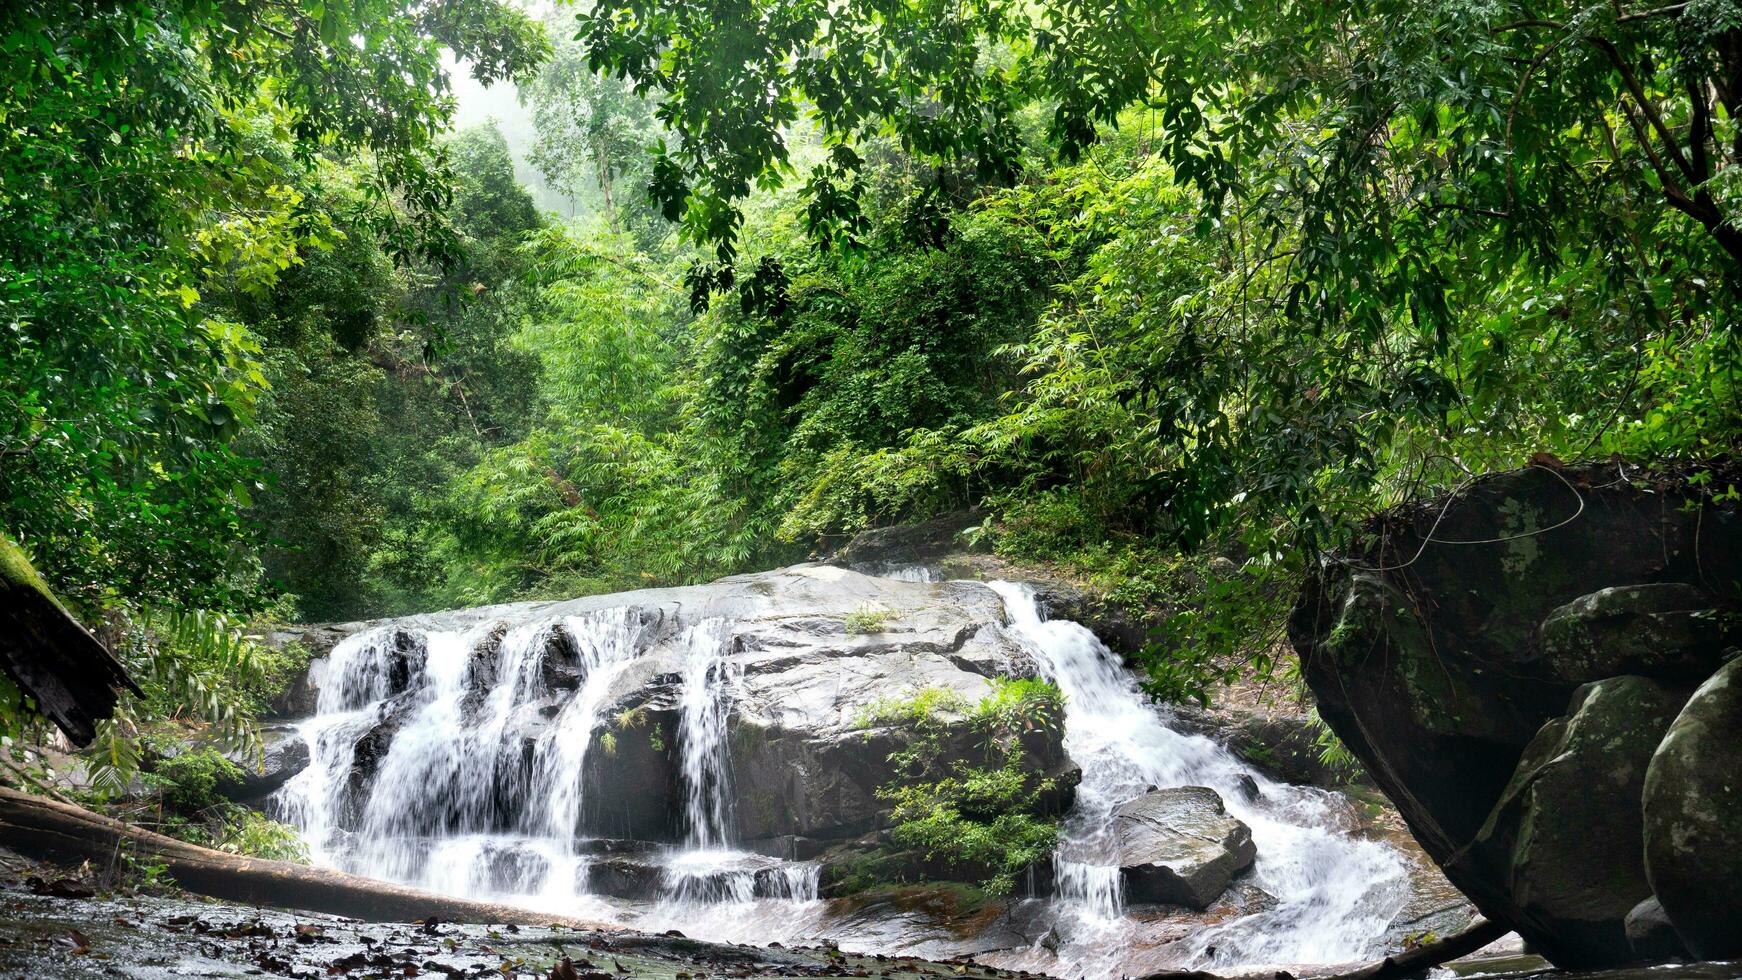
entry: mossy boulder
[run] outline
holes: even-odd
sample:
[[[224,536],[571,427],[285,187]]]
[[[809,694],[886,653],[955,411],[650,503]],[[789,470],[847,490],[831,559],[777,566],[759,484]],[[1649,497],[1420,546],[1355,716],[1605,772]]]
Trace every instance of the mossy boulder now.
[[[1635,958],[1624,932],[1625,914],[1645,896],[1628,867],[1639,834],[1614,842],[1627,864],[1612,894],[1595,895],[1578,875],[1557,876],[1544,861],[1550,852],[1579,853],[1578,833],[1607,838],[1580,826],[1599,812],[1603,828],[1628,824],[1641,799],[1634,766],[1659,728],[1655,709],[1644,708],[1614,748],[1583,747],[1573,760],[1552,765],[1532,747],[1547,723],[1565,716],[1580,686],[1628,674],[1657,686],[1667,700],[1685,696],[1725,657],[1734,637],[1727,625],[1742,604],[1742,507],[1706,489],[1742,481],[1742,469],[1724,460],[1657,472],[1615,462],[1583,466],[1539,465],[1483,477],[1452,495],[1398,507],[1375,518],[1361,543],[1313,570],[1290,617],[1287,631],[1321,715],[1393,802],[1424,849],[1485,914],[1530,936],[1556,963],[1611,964]],[[1582,792],[1563,788],[1555,769],[1583,767],[1591,774]],[[1612,751],[1629,760],[1626,780],[1598,762]],[[1516,838],[1523,812],[1542,811],[1523,844]],[[1599,921],[1602,939],[1585,954],[1585,926]],[[1551,741],[1579,735],[1563,728],[1542,737]],[[1580,893],[1598,905],[1578,908]],[[1530,861],[1514,864],[1519,846]]]
[[[1566,715],[1546,723],[1526,749],[1498,804],[1462,860],[1476,872],[1504,882],[1510,893],[1512,922],[1523,937],[1559,963],[1573,966],[1625,962],[1634,956],[1625,925],[1628,914],[1652,893],[1645,874],[1640,804],[1647,768],[1659,741],[1686,698],[1643,677],[1625,676],[1584,685],[1575,692]]]
[[[1646,669],[1662,679],[1695,684],[1712,673],[1722,661],[1723,652],[1737,638],[1729,617],[1713,607],[1708,593],[1685,582],[1665,582],[1605,588],[1581,597],[1550,612],[1540,629],[1539,658],[1544,669],[1553,676],[1569,680],[1628,674]]]
[[[1691,953],[1706,959],[1742,958],[1742,657],[1730,661],[1697,689],[1676,718],[1651,759],[1643,789],[1643,819],[1646,872],[1654,893]]]

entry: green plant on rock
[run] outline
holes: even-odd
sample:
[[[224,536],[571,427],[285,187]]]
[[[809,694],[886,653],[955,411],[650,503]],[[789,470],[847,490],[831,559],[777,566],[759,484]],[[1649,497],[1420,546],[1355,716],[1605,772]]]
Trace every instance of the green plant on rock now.
[[[888,610],[867,604],[862,604],[847,614],[844,620],[845,627],[848,633],[858,635],[876,634],[883,632],[887,624],[892,617],[892,613]]]
[[[1024,748],[1024,736],[1053,731],[1062,724],[1063,695],[1056,686],[1038,679],[998,679],[991,694],[971,706],[958,694],[935,688],[922,689],[902,701],[878,702],[863,716],[870,722],[905,727],[906,743],[889,756],[897,776],[876,791],[879,798],[891,804],[891,837],[896,844],[920,852],[927,862],[939,862],[956,874],[973,874],[988,895],[1010,894],[1020,877],[1052,851],[1057,841],[1057,818],[1042,813],[1044,798],[1057,788],[1056,781],[1033,773]],[[960,725],[981,736],[979,759],[949,758],[947,738]]]

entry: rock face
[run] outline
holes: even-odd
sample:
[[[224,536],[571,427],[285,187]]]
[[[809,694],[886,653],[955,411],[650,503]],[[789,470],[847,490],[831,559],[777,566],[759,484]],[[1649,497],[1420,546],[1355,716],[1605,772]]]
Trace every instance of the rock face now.
[[[1201,910],[1209,907],[1226,891],[1232,878],[1252,865],[1257,853],[1248,827],[1226,813],[1221,797],[1210,788],[1191,786],[1152,791],[1119,807],[1114,816],[1122,877],[1129,902],[1178,904]]]
[[[1672,725],[1651,761],[1644,788],[1644,829],[1646,872],[1659,903],[1691,953],[1706,959],[1742,958],[1742,658],[1733,659],[1696,690]]]
[[[1289,634],[1322,715],[1393,801],[1424,848],[1486,915],[1510,925],[1560,966],[1604,966],[1636,959],[1624,928],[1627,915],[1656,885],[1642,881],[1651,808],[1641,830],[1642,772],[1676,707],[1722,664],[1738,640],[1732,625],[1742,574],[1742,520],[1734,503],[1715,503],[1681,478],[1606,465],[1578,468],[1537,466],[1481,479],[1454,497],[1393,510],[1374,523],[1369,544],[1317,570],[1290,618]],[[1707,790],[1675,789],[1684,802]],[[1663,902],[1670,920],[1683,929],[1671,901]],[[1730,922],[1742,917],[1742,905],[1730,905]],[[1720,464],[1718,485],[1735,479]]]

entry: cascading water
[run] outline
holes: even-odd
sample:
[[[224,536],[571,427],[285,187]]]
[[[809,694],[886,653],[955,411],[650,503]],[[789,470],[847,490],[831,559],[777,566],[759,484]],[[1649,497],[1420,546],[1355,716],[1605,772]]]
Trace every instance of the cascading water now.
[[[632,610],[618,609],[503,627],[417,633],[384,628],[353,635],[334,647],[324,670],[316,715],[300,727],[311,762],[273,798],[275,815],[301,828],[315,862],[454,894],[486,897],[611,919],[618,911],[589,893],[583,822],[583,774],[616,679],[647,650],[647,637]],[[676,743],[684,800],[684,843],[655,859],[662,864],[664,899],[639,913],[647,924],[723,912],[714,934],[733,933],[729,907],[766,899],[797,906],[816,903],[818,868],[727,849],[731,840],[727,722],[737,675],[726,656],[731,624],[712,617],[683,630],[675,645],[681,657]],[[390,714],[401,718],[366,787],[353,778],[363,754],[380,752],[366,741]],[[559,699],[549,676],[553,648],[563,650],[577,681],[572,695]],[[528,744],[528,723],[539,729]],[[553,714],[545,725],[531,719]]]
[[[332,649],[321,677],[317,715],[300,726],[311,762],[275,796],[276,814],[302,829],[316,863],[451,893],[726,941],[836,939],[846,948],[953,955],[969,948],[896,919],[839,918],[818,896],[819,865],[738,850],[728,723],[746,688],[736,621],[712,617],[657,629],[633,608],[614,608],[567,616],[537,615],[457,629],[378,628],[350,636]],[[1054,862],[1055,898],[1013,904],[1030,937],[998,954],[1008,963],[1072,976],[1109,977],[1128,972],[1128,950],[1149,941],[1169,965],[1240,967],[1344,962],[1368,955],[1408,895],[1401,859],[1383,845],[1350,839],[1334,827],[1337,796],[1268,781],[1209,740],[1174,732],[1113,655],[1080,625],[1043,619],[1027,587],[993,582],[1010,622],[987,633],[1010,648],[1023,647],[1065,696],[1064,748],[1083,773]],[[1210,786],[1251,830],[1259,856],[1248,881],[1275,899],[1256,911],[1156,941],[1123,907],[1113,813],[1152,787]],[[589,788],[584,775],[632,731],[669,771],[676,842],[665,844],[588,840],[585,830],[617,819],[618,787]],[[661,720],[606,718],[626,687],[656,694]],[[922,567],[890,567],[883,574],[918,589],[938,577]],[[623,892],[624,860],[633,874],[651,874],[649,890]],[[876,692],[854,690],[850,667],[833,684],[861,701]]]
[[[1274,907],[1202,930],[1190,943],[1184,963],[1196,966],[1284,965],[1349,962],[1366,956],[1410,895],[1402,859],[1385,845],[1349,838],[1337,830],[1335,797],[1322,791],[1277,783],[1250,769],[1212,740],[1172,731],[1114,656],[1088,629],[1068,621],[1043,619],[1030,587],[997,581],[989,584],[1004,598],[1013,631],[1029,645],[1066,699],[1064,748],[1083,771],[1073,807],[1064,820],[1054,869],[1065,935],[1057,957],[1075,972],[1106,973],[1125,930],[1112,820],[1115,808],[1155,787],[1208,786],[1222,795],[1229,813],[1249,825],[1258,851],[1253,882],[1276,899]],[[1248,779],[1259,788],[1255,796],[1242,786]]]
[[[585,862],[575,850],[585,758],[612,680],[639,651],[639,623],[629,610],[616,610],[509,627],[492,646],[489,630],[431,631],[420,636],[383,628],[351,636],[335,646],[324,672],[316,716],[300,726],[311,762],[274,797],[275,815],[301,828],[315,862],[456,894],[504,896],[567,908],[584,892]],[[530,760],[516,716],[551,699],[547,658],[559,635],[574,658],[580,686],[530,744]],[[410,702],[366,790],[352,784],[360,753],[378,748],[359,744],[384,718],[390,704]]]
[[[728,824],[726,781],[729,777],[729,759],[726,738],[726,724],[730,706],[731,675],[724,655],[727,636],[726,621],[714,618],[688,628],[681,642],[685,652],[680,707],[679,745],[685,796],[686,850],[702,852],[718,849],[727,844]]]

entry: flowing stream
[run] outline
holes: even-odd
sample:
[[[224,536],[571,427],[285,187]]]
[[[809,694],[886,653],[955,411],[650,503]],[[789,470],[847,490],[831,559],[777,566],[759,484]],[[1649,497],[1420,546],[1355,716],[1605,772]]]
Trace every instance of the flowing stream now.
[[[1275,900],[1273,907],[1202,930],[1191,941],[1187,965],[1206,967],[1340,963],[1364,958],[1410,896],[1402,858],[1386,845],[1352,838],[1338,828],[1338,799],[1328,792],[1278,783],[1251,769],[1211,739],[1176,732],[1143,696],[1134,678],[1087,628],[1066,620],[1043,620],[1030,587],[994,581],[1012,619],[1011,628],[1028,643],[1066,699],[1065,749],[1083,771],[1074,803],[1063,824],[1054,872],[1070,949],[1060,953],[1081,973],[1107,972],[1102,957],[1116,957],[1119,945],[1131,941],[1132,923],[1124,915],[1112,817],[1116,808],[1153,787],[1207,786],[1219,792],[1230,814],[1249,825],[1258,853],[1252,882]]]
[[[818,866],[735,850],[728,721],[743,678],[731,655],[733,623],[704,618],[660,646],[632,608],[550,619],[449,631],[376,628],[344,638],[326,660],[316,714],[299,727],[311,761],[272,800],[276,815],[302,829],[315,863],[447,892],[726,941],[838,941],[845,947],[881,952],[914,950],[898,929],[835,912],[818,897]],[[1030,588],[997,582],[1013,634],[1065,695],[1065,749],[1083,773],[1055,858],[1055,897],[1014,903],[1017,944],[992,958],[1072,976],[1109,977],[1121,974],[1130,948],[1145,943],[1145,922],[1125,910],[1112,831],[1114,809],[1153,787],[1206,786],[1218,791],[1231,814],[1250,826],[1258,856],[1248,882],[1271,900],[1168,945],[1170,962],[1211,968],[1349,962],[1369,955],[1410,894],[1402,859],[1385,845],[1351,838],[1337,828],[1338,796],[1270,781],[1206,738],[1178,733],[1093,633],[1073,622],[1043,619]],[[676,766],[682,794],[676,843],[636,845],[635,859],[657,876],[647,895],[612,892],[593,876],[621,872],[623,842],[588,838],[589,817],[623,804],[624,787],[587,788],[589,754],[616,749],[605,730],[617,680],[656,648],[676,662]],[[929,572],[898,569],[886,574],[907,582],[931,581]],[[933,940],[925,955],[951,953]]]

